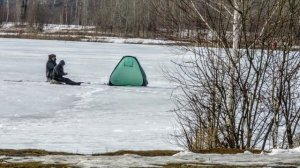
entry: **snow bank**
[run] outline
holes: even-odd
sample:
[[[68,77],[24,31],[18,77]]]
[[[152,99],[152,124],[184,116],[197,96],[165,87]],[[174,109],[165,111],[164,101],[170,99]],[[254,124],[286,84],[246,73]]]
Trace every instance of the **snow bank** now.
[[[170,44],[175,44],[179,42],[175,41],[166,40],[156,39],[151,39],[133,38],[124,38],[114,37],[96,36],[86,36],[84,37],[86,38],[81,40],[87,42],[87,41],[94,42],[98,42],[115,43],[120,44],[124,43],[131,44],[152,44],[156,45],[163,44],[163,45]]]
[[[8,33],[0,32],[0,35],[9,36],[15,36],[19,34],[17,33]]]
[[[96,27],[94,26],[89,26],[73,25],[62,25],[52,24],[48,24],[43,26],[45,27],[43,28],[45,32],[58,32],[64,30],[84,30],[93,29]]]
[[[294,150],[292,151],[299,152],[300,154],[300,146],[291,150]]]
[[[271,153],[268,154],[270,155],[285,154],[290,154],[299,153],[300,155],[300,147],[296,147],[298,148],[290,149],[272,149]]]
[[[2,24],[1,28],[6,29],[7,29],[15,27],[16,23],[11,22],[7,22]]]
[[[182,151],[173,155],[174,156],[188,156],[195,155],[195,153],[188,151]]]
[[[249,151],[246,151],[242,154],[250,155],[248,154],[253,154],[253,153]]]

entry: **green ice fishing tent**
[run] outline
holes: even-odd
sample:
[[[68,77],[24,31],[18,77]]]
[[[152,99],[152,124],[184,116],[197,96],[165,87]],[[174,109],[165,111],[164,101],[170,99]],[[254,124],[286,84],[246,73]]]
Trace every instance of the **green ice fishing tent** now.
[[[144,71],[136,57],[132,56],[124,56],[117,65],[110,76],[109,85],[114,86],[147,86],[148,83],[145,72]]]

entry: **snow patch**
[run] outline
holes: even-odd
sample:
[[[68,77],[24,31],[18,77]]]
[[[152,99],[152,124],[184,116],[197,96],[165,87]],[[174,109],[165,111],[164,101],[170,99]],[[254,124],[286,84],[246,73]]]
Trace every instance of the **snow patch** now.
[[[15,27],[16,23],[12,22],[5,22],[4,24],[3,22],[1,28],[8,29]]]
[[[174,156],[188,156],[195,155],[195,153],[188,151],[182,151],[173,155]]]
[[[290,149],[272,149],[271,153],[268,154],[270,155],[285,154],[290,154],[299,153],[300,155],[300,147],[296,147],[298,148]]]
[[[8,36],[12,35],[10,36],[15,36],[19,34],[17,33],[12,33],[0,32],[0,35]]]
[[[89,26],[73,25],[64,25],[50,24],[46,24],[48,25],[44,25],[43,30],[46,32],[57,32],[65,30],[82,30],[95,29],[95,26]]]
[[[248,154],[248,155],[253,153],[249,151],[245,151],[244,154]]]

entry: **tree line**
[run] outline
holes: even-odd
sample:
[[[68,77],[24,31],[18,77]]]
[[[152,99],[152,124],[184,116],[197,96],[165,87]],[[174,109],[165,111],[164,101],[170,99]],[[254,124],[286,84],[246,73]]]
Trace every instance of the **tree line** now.
[[[174,33],[176,38],[182,36],[183,29],[182,25],[178,25],[178,27],[170,32],[165,32],[166,28],[164,24],[169,19],[167,15],[157,12],[158,8],[162,7],[162,5],[179,15],[183,14],[173,0],[167,0],[166,2],[154,0],[153,1],[145,0],[50,0],[0,0],[0,22],[7,22],[30,23],[30,25],[39,24],[59,24],[91,26],[96,26],[97,31],[114,34],[120,36],[149,37],[156,37],[163,33]]]
[[[109,34],[121,36],[143,37],[147,38],[168,36],[169,39],[194,40],[190,38],[201,38],[204,36],[210,36],[212,32],[208,32],[207,25],[201,19],[196,19],[198,14],[190,11],[192,9],[186,9],[178,4],[185,3],[189,4],[191,2],[182,2],[175,0],[89,0],[5,0],[0,0],[0,23],[5,22],[28,23],[31,25],[55,24],[95,26],[97,30]],[[219,16],[207,12],[212,9],[205,9],[201,7],[200,11],[206,15],[210,14],[211,20]],[[258,10],[260,0],[253,0],[252,8]],[[195,3],[205,4],[207,0],[199,0]],[[300,36],[300,29],[294,31],[299,39]],[[246,31],[253,32],[253,26]],[[231,31],[229,24],[226,30]],[[269,4],[274,3],[271,0]]]

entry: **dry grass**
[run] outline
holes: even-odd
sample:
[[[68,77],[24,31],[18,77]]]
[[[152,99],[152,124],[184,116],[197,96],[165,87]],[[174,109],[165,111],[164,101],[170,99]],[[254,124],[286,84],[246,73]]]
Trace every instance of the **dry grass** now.
[[[31,149],[16,150],[12,149],[0,149],[0,155],[11,156],[23,157],[26,156],[35,156],[56,155],[79,155],[81,154],[77,154],[62,152],[51,152],[43,150]],[[93,154],[93,156],[116,156],[128,154],[133,154],[143,156],[151,156],[149,157],[158,156],[171,156],[179,152],[180,151],[170,150],[154,150],[142,151],[124,150],[120,150],[120,151],[104,153],[100,154]],[[233,154],[244,153],[246,150],[238,149],[218,148],[213,148],[215,149],[203,150],[194,151],[192,152],[203,154]],[[259,154],[263,151],[259,150],[247,150],[255,154]]]
[[[159,150],[141,151],[122,150],[120,151],[112,152],[100,154],[95,154],[92,156],[116,156],[128,154],[133,154],[143,156],[147,156],[151,157],[158,156],[171,156],[179,152],[180,151],[168,150]],[[214,148],[216,149],[203,150],[193,151],[193,152],[201,154],[233,154],[244,153],[245,151],[249,151],[254,154],[259,154],[263,151],[259,150],[247,150],[237,149],[219,148]]]
[[[31,156],[37,156],[54,155],[76,155],[74,154],[63,152],[49,152],[44,150],[28,149],[21,150],[5,149],[0,149],[0,157],[1,155],[10,156],[20,157]]]
[[[28,33],[26,34],[21,34],[9,35],[11,34],[4,35],[0,35],[0,38],[12,38],[25,39],[29,39],[46,40],[53,40],[70,41],[80,41],[85,38],[82,36],[73,36],[65,35],[67,36],[59,35],[50,35],[38,34],[32,33]]]
[[[259,154],[263,151],[262,150],[258,150],[252,149],[254,150],[237,149],[223,148],[216,148],[212,149],[204,150],[200,150],[192,151],[196,153],[207,154],[233,154],[244,153],[245,151],[249,151],[254,154]]]
[[[77,168],[66,164],[43,164],[38,162],[34,162],[18,163],[1,163],[0,161],[0,167],[3,168]]]
[[[243,167],[248,168],[260,168],[264,166],[241,166],[225,165],[220,165],[208,164],[192,163],[175,163],[177,164],[170,163],[172,164],[164,165],[159,165],[157,166],[162,166],[164,168],[239,168]]]
[[[180,151],[166,150],[157,150],[141,151],[134,151],[126,150],[122,150],[120,151],[112,152],[100,154],[95,154],[92,156],[116,156],[128,154],[133,154],[143,156],[153,157],[158,156],[171,156],[179,152]]]

